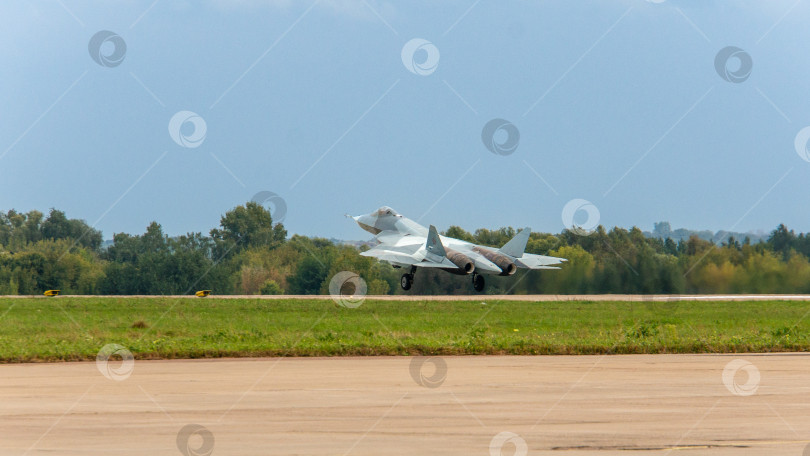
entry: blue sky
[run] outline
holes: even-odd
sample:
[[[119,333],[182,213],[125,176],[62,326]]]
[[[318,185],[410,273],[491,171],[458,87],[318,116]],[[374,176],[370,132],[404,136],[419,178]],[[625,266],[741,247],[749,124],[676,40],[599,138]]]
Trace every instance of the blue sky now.
[[[278,194],[286,204],[285,224],[291,233],[353,239],[367,237],[342,214],[361,214],[387,204],[409,217],[444,229],[453,224],[465,227],[531,226],[536,231],[558,232],[564,228],[563,209],[571,199],[591,201],[603,225],[651,229],[654,222],[669,219],[673,226],[717,230],[770,230],[779,223],[810,232],[807,185],[810,165],[796,150],[794,139],[810,122],[810,66],[805,43],[810,42],[810,3],[787,1],[497,1],[389,2],[375,1],[150,0],[111,2],[31,1],[0,4],[0,104],[0,209],[45,210],[53,206],[96,225],[108,239],[115,232],[141,233],[149,222],[157,219],[171,235],[215,227],[222,213],[263,191]],[[515,151],[502,155],[490,152],[482,140],[482,129],[492,119],[504,119],[520,133]],[[205,137],[190,148],[177,143],[169,132],[169,120],[180,111],[191,111],[204,121]],[[725,81],[715,66],[716,54],[728,46],[737,46],[753,63],[741,82]],[[89,52],[90,39],[103,29],[111,32],[127,45],[123,61],[103,66]],[[406,67],[403,47],[414,38],[423,42]],[[116,48],[110,40],[95,55],[101,61]],[[193,137],[194,127],[183,123],[175,138]],[[732,57],[723,68],[736,72],[742,61]],[[507,141],[505,129],[495,133],[495,143]],[[437,65],[419,71],[429,56]]]

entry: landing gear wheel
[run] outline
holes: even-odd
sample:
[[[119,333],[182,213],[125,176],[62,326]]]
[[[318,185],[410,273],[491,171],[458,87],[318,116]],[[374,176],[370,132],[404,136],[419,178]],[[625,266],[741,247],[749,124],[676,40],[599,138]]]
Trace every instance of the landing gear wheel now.
[[[484,276],[477,274],[474,273],[472,278],[474,290],[477,292],[480,292],[484,290],[485,284]]]
[[[401,286],[403,290],[408,290],[411,288],[413,281],[413,275],[411,274],[403,274],[401,277]]]

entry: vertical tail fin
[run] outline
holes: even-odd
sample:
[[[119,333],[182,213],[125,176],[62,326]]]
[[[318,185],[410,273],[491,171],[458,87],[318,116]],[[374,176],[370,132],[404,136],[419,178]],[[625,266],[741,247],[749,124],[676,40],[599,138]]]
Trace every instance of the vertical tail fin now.
[[[426,244],[425,249],[430,253],[442,257],[446,257],[446,252],[442,244],[437,230],[434,225],[430,225]]]
[[[498,250],[502,253],[515,258],[521,258],[525,250],[531,232],[531,228],[527,227],[517,233],[517,235],[509,241],[502,247]]]

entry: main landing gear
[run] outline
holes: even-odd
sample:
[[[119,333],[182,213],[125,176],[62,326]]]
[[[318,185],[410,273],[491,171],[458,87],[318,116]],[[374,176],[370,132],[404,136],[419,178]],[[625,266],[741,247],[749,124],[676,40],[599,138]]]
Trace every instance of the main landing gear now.
[[[485,285],[485,281],[483,276],[474,272],[472,276],[473,287],[476,292],[480,292],[484,290]]]
[[[414,275],[416,271],[416,267],[412,266],[409,273],[406,273],[401,276],[401,286],[403,290],[408,290],[412,287]]]
[[[400,284],[403,290],[410,290],[413,284],[414,274],[417,268],[412,266],[409,272],[402,275]],[[473,287],[476,292],[482,292],[485,287],[485,281],[483,276],[479,274],[474,272],[472,275],[472,281]]]

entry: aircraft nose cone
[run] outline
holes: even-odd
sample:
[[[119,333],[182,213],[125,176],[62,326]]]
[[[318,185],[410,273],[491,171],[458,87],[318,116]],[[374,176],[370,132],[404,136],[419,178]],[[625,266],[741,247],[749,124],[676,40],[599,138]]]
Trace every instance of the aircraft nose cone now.
[[[362,223],[366,225],[374,225],[376,218],[368,214],[364,215],[362,215],[355,217],[355,219],[358,223]]]
[[[370,220],[373,224],[374,217],[370,214],[354,215],[346,214],[346,217],[351,219],[358,223],[368,223]]]

